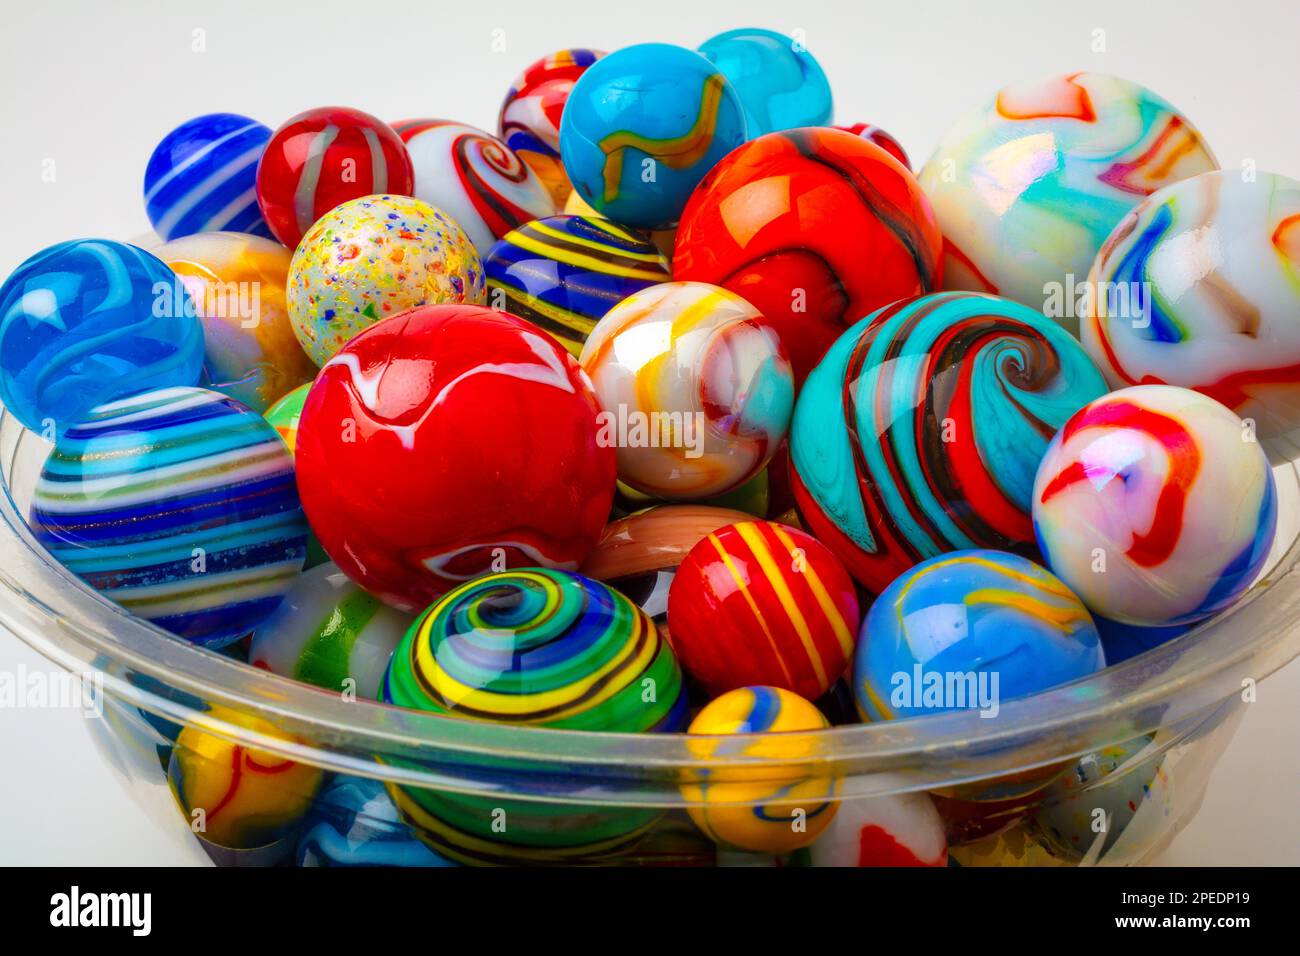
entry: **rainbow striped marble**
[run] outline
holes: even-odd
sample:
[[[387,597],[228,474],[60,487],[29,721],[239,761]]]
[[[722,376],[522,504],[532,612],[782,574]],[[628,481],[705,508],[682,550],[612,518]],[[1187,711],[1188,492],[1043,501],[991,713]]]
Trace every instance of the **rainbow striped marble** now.
[[[671,280],[668,261],[645,236],[599,217],[561,215],[533,221],[511,231],[491,248],[484,260],[489,305],[527,319],[547,331],[577,357],[596,323],[615,305],[637,291]]]
[[[1001,702],[1031,694],[1093,673],[1105,665],[1099,634],[1086,608],[1067,586],[1039,565],[1018,555],[990,550],[957,551],[917,564],[883,591],[866,616],[854,659],[853,684],[859,711],[865,721],[899,719],[958,709],[975,709],[994,717]]]
[[[676,731],[683,727],[687,702],[677,661],[647,615],[619,593],[582,575],[545,569],[526,569],[487,575],[450,591],[418,617],[395,652],[383,684],[383,701],[460,718],[580,730],[625,732]],[[390,791],[403,814],[435,851],[464,862],[550,862],[612,851],[640,835],[659,814],[648,808],[580,806],[565,802],[550,769],[533,761],[502,759],[467,773],[509,783],[512,794],[535,792],[550,799],[539,802],[395,787]],[[503,832],[492,824],[498,807],[510,823]]]
[[[255,631],[249,650],[249,664],[329,690],[367,699],[378,699],[380,685],[393,652],[413,620],[413,616],[387,606],[351,582],[336,565],[327,562],[302,574],[277,608]]]
[[[577,48],[558,51],[534,62],[513,82],[501,106],[497,130],[498,137],[530,167],[548,189],[557,209],[562,208],[572,191],[572,185],[564,171],[559,152],[560,125],[563,109],[578,77],[594,62],[606,54],[601,51]]]
[[[833,549],[862,584],[876,594],[916,562],[952,550],[985,546],[1034,555],[1030,513],[1032,476],[1051,437],[1073,412],[1106,392],[1105,380],[1076,341],[1053,322],[1021,304],[997,297],[970,293],[939,293],[897,302],[864,319],[841,336],[807,380],[796,407],[791,430],[792,483],[796,502],[807,530]]]
[[[687,732],[702,739],[687,739],[690,750],[706,766],[685,771],[680,789],[692,821],[720,847],[765,854],[786,854],[812,844],[833,820],[838,809],[840,779],[820,774],[813,759],[816,747],[809,733],[829,727],[823,715],[809,702],[785,689],[757,686],[733,690],[712,701],[694,718]],[[718,761],[718,767],[708,767],[707,761]],[[726,739],[733,735],[747,735],[735,740]]]
[[[1039,545],[1049,567],[1097,613],[1124,624],[1163,626],[1193,623],[1234,603],[1261,571],[1274,537],[1277,520],[1276,490],[1267,457],[1246,425],[1225,406],[1199,393],[1173,386],[1147,385],[1115,391],[1085,406],[1067,421],[1045,453],[1033,487],[1033,519]]]
[[[192,386],[200,380],[204,357],[204,334],[188,293],[172,271],[155,255],[131,245],[110,240],[88,239],[57,243],[26,259],[0,287],[0,401],[24,426],[51,439],[98,405],[137,391],[173,386]]]
[[[289,266],[287,300],[291,325],[303,349],[317,365],[324,365],[352,338],[378,321],[417,306],[450,303],[482,304],[485,290],[481,259],[464,231],[448,214],[418,199],[395,195],[372,195],[339,204],[314,223],[301,240]]]
[[[506,145],[491,134],[471,126],[438,119],[410,119],[393,124],[410,154],[415,176],[414,196],[444,211],[465,230],[480,255],[486,255],[494,242],[525,222],[554,214],[558,210],[551,194],[534,172]]]
[[[694,187],[723,156],[747,139],[745,111],[740,98],[723,74],[701,54],[666,43],[645,43],[625,47],[598,60],[579,76],[566,102],[560,125],[561,154],[566,172],[576,192],[599,214],[634,228],[657,229],[676,223]]]
[[[68,429],[55,444],[34,490],[31,524],[37,539],[68,569],[127,610],[195,643],[219,647],[244,637],[274,611],[299,574],[306,556],[307,526],[295,487],[292,458],[272,427],[250,409],[219,393],[199,388],[174,388],[148,392],[97,407],[86,420]]]
[[[793,402],[793,377],[785,350],[761,314],[742,298],[720,287],[695,282],[673,282],[648,287],[620,302],[595,326],[583,348],[579,362],[590,377],[604,412],[603,428],[609,444],[616,448],[619,479],[638,491],[665,500],[696,500],[724,493],[745,483],[769,461],[786,434]]]
[[[1264,172],[1248,183],[1237,173],[1209,172],[1160,189],[1127,215],[1101,249],[1088,280],[1094,295],[1081,329],[1081,339],[1114,388],[1143,384],[1169,384],[1195,389],[1230,407],[1240,418],[1253,420],[1267,448],[1275,438],[1288,458],[1300,442],[1300,249],[1300,181]]]
[[[828,548],[801,530],[766,521],[745,521],[713,530],[693,547],[678,569],[669,591],[668,618],[674,649],[685,672],[712,697],[743,686],[764,685],[784,688],[808,699],[820,698],[844,673],[853,655],[859,622],[859,604],[851,577]]]
[[[1153,92],[1128,81],[1099,73],[1082,72],[1006,87],[951,128],[918,176],[944,232],[944,287],[996,293],[1040,309],[1049,295],[1048,284],[1064,287],[1083,282],[1102,243],[1130,209],[1149,194],[1169,184],[1219,167],[1207,144],[1185,116]],[[1058,317],[1071,332],[1077,329],[1079,316],[1070,308]]]
[[[258,206],[256,195],[256,168],[272,132],[269,127],[239,114],[213,113],[190,119],[167,134],[153,151],[144,175],[144,198],[147,214],[157,234],[167,240],[209,231],[241,232],[270,239],[271,233]]]
[[[296,339],[286,306],[286,286],[292,253],[272,239],[231,232],[207,232],[165,242],[154,251],[174,271],[191,295],[204,330],[204,366],[200,385],[230,395],[261,414],[288,391],[311,381],[317,370]]]

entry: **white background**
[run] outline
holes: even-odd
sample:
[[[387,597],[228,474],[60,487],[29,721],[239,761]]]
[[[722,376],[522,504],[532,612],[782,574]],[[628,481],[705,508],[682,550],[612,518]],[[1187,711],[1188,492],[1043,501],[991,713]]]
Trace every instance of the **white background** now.
[[[1080,70],[1110,71],[1151,87],[1190,115],[1228,169],[1247,161],[1300,179],[1299,65],[1300,3],[1295,0],[1110,2],[792,0],[738,4],[674,0],[387,2],[376,0],[111,3],[0,0],[0,276],[50,242],[85,236],[131,238],[148,230],[141,197],[142,174],[153,145],[177,123],[204,112],[244,113],[274,127],[293,113],[318,105],[353,105],[391,121],[410,116],[443,116],[493,130],[500,98],[523,66],[552,50],[580,45],[609,50],[647,39],[694,46],[723,29],[752,25],[799,31],[827,72],[836,94],[836,123],[873,122],[897,136],[919,167],[953,118],[1009,82]],[[0,710],[0,863],[169,863],[197,859],[196,850],[151,823],[91,748],[82,718],[70,712]],[[1201,814],[1166,853],[1162,863],[1300,864],[1300,748],[1296,745],[1300,695],[1300,661],[1265,682],[1211,783]],[[23,645],[0,635],[0,669],[49,667]],[[52,160],[55,182],[41,179]],[[1093,50],[1102,30],[1105,51]]]

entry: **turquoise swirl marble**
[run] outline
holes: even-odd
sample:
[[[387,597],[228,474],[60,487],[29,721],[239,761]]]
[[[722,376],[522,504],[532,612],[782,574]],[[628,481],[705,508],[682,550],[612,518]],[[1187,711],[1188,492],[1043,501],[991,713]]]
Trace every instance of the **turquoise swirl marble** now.
[[[793,416],[791,447],[796,501],[812,532],[835,550],[861,582],[877,594],[907,568],[928,557],[959,548],[990,547],[1034,554],[1030,510],[1033,476],[1050,439],[1071,414],[1106,391],[1105,380],[1078,343],[1053,322],[1023,305],[998,297],[968,293],[939,293],[896,302],[854,325],[834,345],[808,379]]]

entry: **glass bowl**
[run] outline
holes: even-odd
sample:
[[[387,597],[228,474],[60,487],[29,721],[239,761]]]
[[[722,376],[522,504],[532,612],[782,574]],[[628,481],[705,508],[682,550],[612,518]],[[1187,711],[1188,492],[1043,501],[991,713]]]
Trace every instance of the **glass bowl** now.
[[[1266,571],[1237,605],[1182,636],[1097,674],[1028,698],[1003,703],[996,720],[968,711],[785,736],[779,748],[729,737],[726,755],[709,753],[710,739],[671,734],[624,735],[523,728],[418,713],[313,688],[176,639],[130,615],[81,584],[37,545],[24,519],[48,444],[0,413],[0,555],[0,626],[64,668],[103,681],[96,741],[144,806],[170,774],[176,805],[157,825],[186,829],[220,863],[528,863],[667,864],[856,862],[867,842],[855,820],[878,818],[873,808],[916,806],[902,795],[929,792],[940,812],[950,865],[1141,863],[1157,855],[1198,810],[1209,776],[1242,716],[1244,687],[1269,675],[1300,653],[1300,576],[1297,572],[1300,476],[1292,463],[1276,467],[1281,523]],[[682,783],[703,779],[743,783],[719,799],[741,808],[795,781],[838,781],[839,820],[809,850],[794,853],[718,851],[690,821]]]

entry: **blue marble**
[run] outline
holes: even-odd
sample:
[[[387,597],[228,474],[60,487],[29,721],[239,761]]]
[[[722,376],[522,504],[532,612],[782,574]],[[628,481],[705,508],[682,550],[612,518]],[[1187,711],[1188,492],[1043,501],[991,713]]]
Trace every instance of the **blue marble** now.
[[[381,784],[368,778],[340,776],[320,794],[305,820],[296,855],[297,865],[306,867],[353,866],[448,867],[457,865],[434,852],[417,839],[400,819],[397,809]]]
[[[128,243],[85,238],[56,244],[24,261],[0,287],[0,400],[26,427],[53,439],[66,427],[81,419],[91,408],[133,392],[164,387],[194,385],[200,378],[204,355],[203,331],[190,297],[173,272],[157,257]]]
[[[247,117],[228,113],[213,113],[190,119],[167,134],[153,151],[144,175],[144,197],[147,213],[156,232],[166,241],[200,232],[231,231],[273,238],[262,216],[256,197],[256,172],[259,161],[273,130]]]
[[[297,495],[292,456],[271,425],[239,402],[211,390],[189,387],[157,390],[106,404],[61,435],[48,457],[34,491],[31,524],[38,541],[69,570],[125,609],[195,643],[219,648],[248,634],[275,609],[300,573],[306,556],[308,526]]]
[[[723,75],[699,53],[669,44],[651,43],[630,46],[599,59],[578,78],[565,104],[560,127],[561,159],[577,193],[599,214],[623,225],[648,229],[666,228],[676,222],[696,185],[721,158],[748,138],[742,101]]]
[[[832,91],[826,75],[816,60],[796,38],[766,29],[742,28],[720,33],[700,46],[699,51],[721,71],[736,91],[744,107],[750,138],[771,132],[808,126],[827,126],[831,121],[833,105]]]
[[[994,718],[1002,702],[1024,696],[1094,673],[1106,664],[1096,625],[1078,597],[1044,568],[1018,555],[990,550],[967,550],[944,554],[922,562],[897,578],[874,602],[863,623],[854,659],[853,687],[860,714],[869,721],[902,718],[957,709],[977,709]]]

